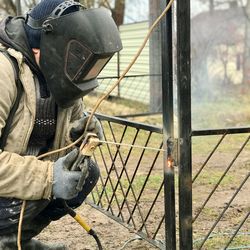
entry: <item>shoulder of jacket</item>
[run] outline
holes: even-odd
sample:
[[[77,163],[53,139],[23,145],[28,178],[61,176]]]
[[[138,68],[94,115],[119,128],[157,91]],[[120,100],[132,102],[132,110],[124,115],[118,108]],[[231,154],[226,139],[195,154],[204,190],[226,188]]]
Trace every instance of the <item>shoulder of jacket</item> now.
[[[16,59],[19,65],[19,66],[23,63],[24,59],[24,57],[22,53],[12,48],[7,48],[2,44],[0,42],[0,49],[5,50],[6,50],[7,53]]]
[[[14,50],[16,49],[9,48],[8,47],[7,52],[16,59],[19,65],[19,68],[22,63],[23,63],[24,59],[23,54],[21,52]]]
[[[10,97],[14,99],[16,95],[16,89],[17,91],[16,85],[16,81],[15,77],[16,73],[10,60],[4,53],[0,51],[0,84],[1,98],[3,100],[1,101],[6,100],[7,92],[9,96]]]
[[[13,74],[13,70],[14,70],[11,62],[9,58],[0,51],[0,71],[6,73],[6,75],[11,75]]]

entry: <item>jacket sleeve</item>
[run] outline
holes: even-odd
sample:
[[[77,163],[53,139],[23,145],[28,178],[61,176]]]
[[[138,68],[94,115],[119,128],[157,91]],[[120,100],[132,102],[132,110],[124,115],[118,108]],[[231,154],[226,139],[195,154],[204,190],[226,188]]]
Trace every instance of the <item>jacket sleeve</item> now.
[[[51,197],[52,187],[52,162],[46,161],[39,161],[36,157],[32,156],[21,156],[17,154],[4,151],[0,153],[0,197],[17,198],[24,200],[33,200],[48,199]]]
[[[25,200],[32,200],[47,199],[51,197],[53,175],[52,177],[53,163],[49,161],[41,161],[33,156],[22,156],[15,153],[14,152],[0,151],[0,197],[18,198]],[[13,68],[7,58],[0,52],[0,137],[5,124],[5,122],[8,116],[17,94]]]
[[[83,100],[81,97],[76,103],[74,106],[71,119],[71,123],[72,123],[77,120],[81,118],[83,116],[83,112],[85,108],[84,105]]]
[[[70,118],[70,122],[68,127],[67,129],[65,141],[66,141],[66,146],[74,142],[71,140],[70,133],[71,129],[73,126],[75,121],[79,120],[83,115],[83,113],[85,108],[82,97],[81,99],[78,100],[73,107],[72,112],[72,114]]]

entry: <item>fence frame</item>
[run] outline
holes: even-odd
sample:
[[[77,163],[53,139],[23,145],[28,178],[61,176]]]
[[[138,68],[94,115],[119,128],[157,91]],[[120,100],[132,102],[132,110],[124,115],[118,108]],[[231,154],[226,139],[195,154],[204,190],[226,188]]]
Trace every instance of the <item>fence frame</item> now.
[[[193,211],[192,196],[192,139],[194,136],[235,134],[246,133],[250,133],[250,127],[241,128],[192,130],[191,109],[191,49],[190,28],[191,24],[190,5],[190,0],[186,1],[176,1],[176,24],[177,30],[176,39],[177,43],[176,54],[177,99],[178,105],[178,138],[174,138],[174,85],[173,38],[173,10],[169,11],[163,19],[161,24],[162,28],[162,39],[161,43],[162,47],[162,70],[163,128],[163,147],[165,150],[163,159],[164,187],[165,228],[164,248],[168,250],[173,250],[177,249],[177,245],[180,250],[189,250],[193,249],[193,220],[192,215]],[[177,164],[179,172],[178,179],[179,183],[178,188],[179,194],[178,198],[179,206],[179,220],[176,222],[176,209],[175,168]],[[248,214],[239,225],[237,229],[228,242],[226,248],[230,244],[250,214]],[[161,0],[161,8],[164,9],[170,0]],[[131,122],[121,119],[119,122],[127,126],[132,125]],[[120,221],[106,213],[110,217],[119,222]],[[148,239],[147,240],[155,245],[158,244]],[[137,125],[133,123],[133,127],[137,126],[141,127],[143,125]],[[177,239],[177,228],[178,227],[179,235]],[[176,148],[177,146],[178,155],[176,156]],[[96,206],[93,205],[96,209],[102,210]],[[240,186],[245,185],[243,181]],[[236,196],[240,189],[237,189]],[[112,122],[112,117],[108,119]],[[113,118],[114,122],[118,118]],[[163,249],[161,245],[159,248]]]
[[[166,249],[176,249],[176,224],[175,213],[176,215],[175,206],[175,181],[174,166],[173,162],[174,158],[173,154],[174,142],[174,129],[173,125],[174,117],[174,113],[173,106],[174,108],[173,97],[173,48],[172,25],[172,7],[162,21],[161,26],[161,35],[162,43],[161,41],[162,51],[162,72],[162,97],[163,129],[163,148],[168,150],[164,154],[163,164],[164,170],[164,177],[165,217],[165,241]],[[165,1],[161,1],[161,9],[164,10],[169,2],[169,0]]]
[[[178,159],[179,171],[179,235],[180,249],[191,250],[193,245],[192,220],[192,157],[191,150],[192,152],[191,135],[191,51],[190,22],[191,18],[190,11],[190,0],[186,1],[177,1],[176,17],[177,25],[177,78],[177,93],[178,109],[179,131],[178,138],[179,136],[179,155]]]
[[[191,113],[191,47],[190,30],[191,26],[190,19],[191,21],[190,8],[190,0],[186,1],[177,1],[176,15],[177,23],[177,88],[178,110],[179,129],[178,140],[179,153],[178,157],[179,175],[179,250],[189,250],[193,249],[193,241],[192,214],[193,210],[192,205],[192,137],[204,135],[210,136],[211,135],[221,135],[247,133],[250,133],[250,127],[221,129],[192,130]],[[249,216],[249,212],[240,224],[235,232],[230,239],[225,248],[227,248],[237,234],[239,230]],[[249,173],[230,200],[229,204],[235,197],[240,190],[240,189],[246,182],[249,176]],[[218,223],[226,210],[230,206],[226,206],[215,223]],[[200,248],[201,249],[203,244],[205,243],[209,236],[213,227],[204,239]],[[166,245],[166,249],[175,249],[173,247]],[[247,141],[241,146],[244,147]],[[167,53],[167,51],[163,51],[163,53]],[[238,156],[236,154],[235,160]]]

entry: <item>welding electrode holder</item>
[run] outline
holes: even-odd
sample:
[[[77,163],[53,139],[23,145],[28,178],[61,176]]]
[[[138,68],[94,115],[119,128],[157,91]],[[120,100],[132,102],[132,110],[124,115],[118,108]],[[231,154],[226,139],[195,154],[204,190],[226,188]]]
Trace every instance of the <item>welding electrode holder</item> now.
[[[77,191],[81,191],[83,186],[85,182],[86,176],[88,169],[90,158],[93,154],[97,146],[98,146],[101,144],[99,139],[97,135],[93,133],[87,133],[79,149],[79,153],[77,158],[70,170],[73,171],[82,171],[82,175],[76,187]],[[78,167],[81,166],[81,169]]]
[[[97,135],[93,133],[87,133],[79,149],[79,153],[77,158],[70,170],[73,171],[82,171],[82,176],[79,181],[76,188],[79,191],[81,191],[85,182],[86,174],[91,156],[92,156],[97,146],[101,144],[99,139]],[[103,250],[101,243],[95,231],[82,219],[80,215],[76,213],[73,209],[68,206],[65,200],[62,200],[62,205],[63,203],[64,208],[70,216],[76,220],[86,231],[89,235],[93,236],[98,246],[98,250]],[[82,163],[83,163],[83,167],[80,169],[78,166]]]

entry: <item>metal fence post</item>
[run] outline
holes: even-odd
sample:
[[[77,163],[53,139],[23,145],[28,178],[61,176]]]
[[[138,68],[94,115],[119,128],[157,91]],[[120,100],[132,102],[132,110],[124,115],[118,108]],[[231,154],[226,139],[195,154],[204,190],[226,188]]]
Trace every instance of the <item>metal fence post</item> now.
[[[171,9],[163,20],[161,28],[162,52],[162,84],[163,116],[163,134],[164,148],[168,150],[164,154],[164,186],[165,208],[165,249],[172,250],[176,249],[176,240],[175,197],[174,169],[173,160],[173,153],[174,133],[173,102],[173,69],[172,30],[172,14]],[[164,9],[170,0],[161,0],[161,8]]]
[[[120,66],[121,62],[120,57],[121,59],[121,55],[119,51],[117,54],[117,78],[119,79],[120,78],[121,70]],[[120,85],[119,83],[117,87],[118,91],[118,95],[117,93],[118,97],[121,97],[121,92],[120,94],[121,90]]]
[[[178,109],[179,131],[179,224],[180,250],[188,250],[192,249],[192,176],[191,142],[191,58],[190,53],[191,49],[190,42],[190,0],[181,0],[177,2],[177,87]]]

